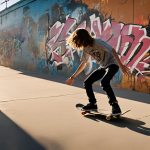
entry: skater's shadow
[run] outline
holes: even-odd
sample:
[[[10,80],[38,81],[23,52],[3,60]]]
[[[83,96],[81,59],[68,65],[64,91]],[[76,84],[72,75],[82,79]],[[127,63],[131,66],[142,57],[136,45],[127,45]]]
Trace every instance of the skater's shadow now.
[[[131,130],[144,135],[150,136],[150,128],[149,128],[142,126],[146,124],[146,123],[140,120],[137,120],[125,117],[121,117],[121,119],[116,119],[106,120],[106,116],[101,115],[97,114],[93,115],[89,114],[90,115],[85,115],[86,118],[99,122],[102,121],[108,123],[112,125],[114,125],[118,127],[125,128],[125,127]]]

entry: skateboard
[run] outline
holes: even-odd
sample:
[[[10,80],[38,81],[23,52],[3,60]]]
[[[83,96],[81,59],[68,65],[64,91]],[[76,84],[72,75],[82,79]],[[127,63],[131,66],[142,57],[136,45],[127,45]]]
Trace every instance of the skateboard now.
[[[94,109],[84,110],[81,108],[85,105],[79,103],[77,105],[76,103],[76,108],[81,111],[81,114],[84,115],[88,113],[91,114],[98,114],[106,116],[106,120],[111,120],[112,118],[116,118],[120,119],[122,115],[126,114],[128,112],[132,110],[128,110],[121,113],[116,114],[112,114],[111,111],[109,111],[102,109]]]

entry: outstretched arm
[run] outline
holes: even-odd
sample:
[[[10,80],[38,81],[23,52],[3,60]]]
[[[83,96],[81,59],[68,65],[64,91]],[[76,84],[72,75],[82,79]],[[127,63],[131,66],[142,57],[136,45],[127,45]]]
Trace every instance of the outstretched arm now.
[[[111,52],[115,58],[120,67],[122,71],[125,75],[128,75],[128,71],[131,70],[129,68],[122,64],[119,58],[117,53],[116,52],[114,48]]]
[[[84,62],[82,62],[76,71],[76,72],[64,83],[69,85],[70,83],[72,85],[74,81],[74,79],[78,74],[82,72],[86,65],[86,63]]]

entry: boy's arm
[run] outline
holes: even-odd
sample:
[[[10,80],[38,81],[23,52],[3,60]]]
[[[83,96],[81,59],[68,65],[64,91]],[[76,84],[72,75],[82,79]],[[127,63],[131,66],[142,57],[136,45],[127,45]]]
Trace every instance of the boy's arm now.
[[[69,85],[70,83],[72,85],[75,77],[80,73],[82,72],[86,65],[86,63],[84,62],[82,62],[76,71],[76,72],[64,83]]]
[[[122,64],[119,58],[117,53],[116,52],[114,48],[111,52],[115,58],[123,73],[127,75],[129,70],[131,70],[129,68]]]

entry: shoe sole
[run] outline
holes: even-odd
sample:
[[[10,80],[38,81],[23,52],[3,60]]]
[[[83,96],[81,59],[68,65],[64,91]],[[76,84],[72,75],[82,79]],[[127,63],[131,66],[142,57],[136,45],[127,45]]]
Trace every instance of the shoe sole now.
[[[123,113],[121,112],[119,113],[113,113],[110,115],[119,115]]]

